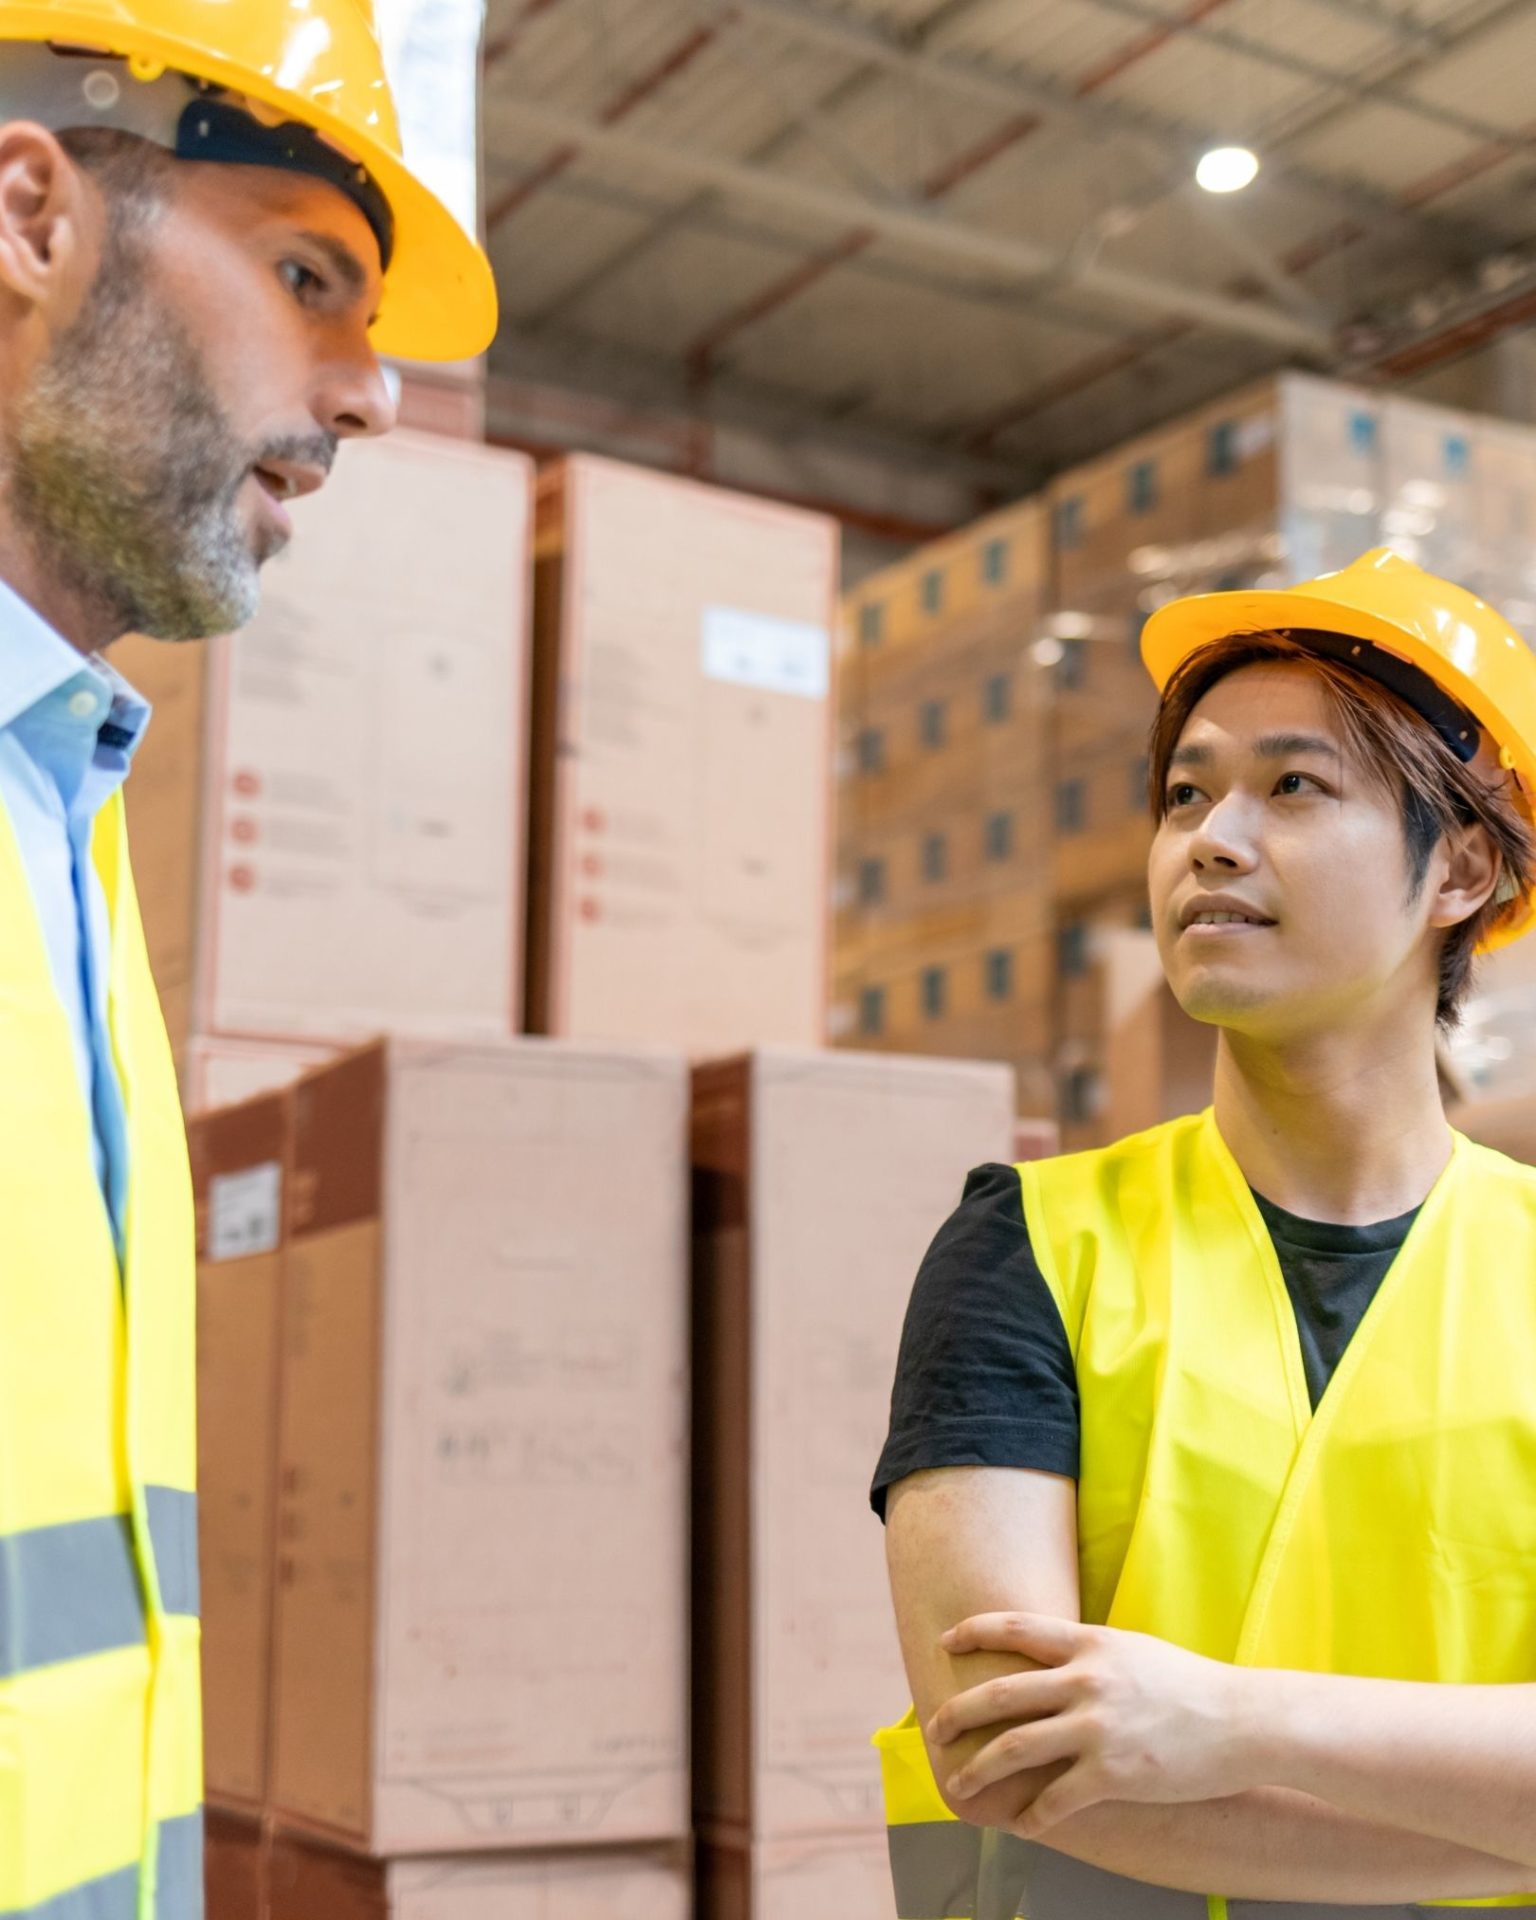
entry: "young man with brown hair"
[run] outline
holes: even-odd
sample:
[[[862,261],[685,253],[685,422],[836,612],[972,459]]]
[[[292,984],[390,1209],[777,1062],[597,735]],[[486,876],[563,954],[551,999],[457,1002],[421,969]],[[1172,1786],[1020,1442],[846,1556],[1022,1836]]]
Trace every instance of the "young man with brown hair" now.
[[[1417,1913],[1421,1901],[1536,1905],[1536,1174],[1452,1133],[1439,1100],[1434,1041],[1468,992],[1474,954],[1524,934],[1536,903],[1536,659],[1491,608],[1384,551],[1302,588],[1186,599],[1153,616],[1142,647],[1163,699],[1152,739],[1151,916],[1168,981],[1186,1012],[1220,1028],[1213,1108],[1091,1153],[976,1173],[916,1279],[874,1501],[885,1517],[895,1607],[916,1709],[880,1736],[901,1920],[1218,1920],[1218,1916]]]

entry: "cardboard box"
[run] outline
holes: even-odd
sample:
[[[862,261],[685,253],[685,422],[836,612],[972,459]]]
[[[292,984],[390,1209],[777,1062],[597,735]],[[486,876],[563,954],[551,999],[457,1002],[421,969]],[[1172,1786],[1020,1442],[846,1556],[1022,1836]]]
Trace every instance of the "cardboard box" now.
[[[189,1115],[215,1110],[294,1084],[305,1073],[335,1057],[340,1049],[311,1044],[256,1041],[194,1036],[187,1044],[183,1058],[181,1081],[184,1105]]]
[[[206,1920],[265,1920],[265,1862],[262,1830],[256,1821],[210,1805],[204,1816],[204,1881]]]
[[[826,996],[832,737],[829,651],[837,582],[838,534],[831,518],[583,455],[544,474],[539,493],[528,1030],[589,1038],[664,1040],[697,1055],[757,1043],[815,1044],[822,1036]]]
[[[382,1862],[358,1859],[280,1837],[273,1845],[269,1869],[269,1920],[691,1920],[692,1888],[686,1848],[590,1850],[474,1859],[459,1858]]]
[[[957,1202],[969,1167],[1011,1157],[1014,1105],[1011,1073],[994,1065],[773,1050],[697,1068],[694,1078],[695,1811],[700,1827],[746,1840],[878,1828],[883,1820],[871,1732],[897,1715],[907,1699],[877,1521],[860,1519],[885,1433],[899,1338],[913,1276],[933,1234]]]
[[[663,1839],[686,1831],[686,1071],[679,1055],[537,1042],[454,1048],[391,1041],[306,1076],[294,1091],[295,1169],[285,1292],[271,1806],[278,1823],[383,1855]]]
[[[831,1835],[749,1844],[701,1837],[698,1855],[699,1905],[701,1920],[891,1920],[894,1903],[888,1848],[884,1832],[864,1834]]]
[[[198,1230],[198,1333],[197,1348],[205,1775],[210,1798],[258,1813],[267,1788],[281,1300],[287,1204],[291,1186],[291,1112],[284,1095],[270,1094],[194,1120],[189,1130]]]
[[[156,711],[128,785],[127,802],[149,950],[178,1054],[193,1034],[346,1042],[393,1030],[431,1037],[495,1037],[515,1030],[522,891],[530,463],[521,456],[429,435],[402,434],[344,448],[327,488],[303,504],[293,548],[267,572],[259,616],[235,639],[179,648],[132,638],[113,647],[111,661],[151,699]]]

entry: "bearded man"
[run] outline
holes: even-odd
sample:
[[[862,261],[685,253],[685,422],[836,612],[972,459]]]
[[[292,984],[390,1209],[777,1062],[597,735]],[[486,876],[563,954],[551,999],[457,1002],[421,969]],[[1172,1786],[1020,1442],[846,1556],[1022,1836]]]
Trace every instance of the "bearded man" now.
[[[376,352],[459,359],[484,349],[496,320],[485,255],[404,166],[375,34],[358,0],[316,0],[301,9],[129,0],[108,12],[86,0],[0,6],[0,1249],[0,1914],[11,1920],[193,1920],[201,1908],[192,1207],[179,1103],[133,892],[121,791],[150,713],[104,656],[129,630],[177,643],[237,629],[256,610],[259,570],[292,535],[285,501],[322,485],[344,439],[388,431],[394,412]]]

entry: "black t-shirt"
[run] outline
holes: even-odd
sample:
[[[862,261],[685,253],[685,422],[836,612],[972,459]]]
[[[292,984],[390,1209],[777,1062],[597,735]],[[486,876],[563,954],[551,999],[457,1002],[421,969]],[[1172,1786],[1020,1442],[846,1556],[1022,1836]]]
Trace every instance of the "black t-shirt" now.
[[[969,1174],[961,1203],[937,1234],[920,1267],[906,1314],[887,1437],[870,1498],[883,1518],[886,1488],[919,1469],[964,1465],[1036,1469],[1076,1477],[1079,1463],[1079,1404],[1073,1357],[1059,1311],[1030,1246],[1017,1168],[990,1163]],[[1308,1389],[1314,1409],[1418,1212],[1360,1228],[1307,1221],[1254,1194],[1270,1234],[1295,1313]]]

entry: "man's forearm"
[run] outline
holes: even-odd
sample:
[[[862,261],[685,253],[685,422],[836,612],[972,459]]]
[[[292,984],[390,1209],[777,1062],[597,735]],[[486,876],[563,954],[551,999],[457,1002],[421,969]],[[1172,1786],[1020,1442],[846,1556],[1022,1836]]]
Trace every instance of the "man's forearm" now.
[[[1421,1899],[1488,1896],[1536,1888],[1536,1871],[1452,1843],[1355,1817],[1299,1791],[1265,1788],[1214,1801],[1167,1805],[1106,1803],[1073,1816],[1043,1835],[1041,1843],[1104,1870],[1167,1887],[1250,1899],[1353,1903],[1394,1903]]]
[[[1392,1820],[1451,1843],[1523,1862],[1536,1882],[1536,1686],[1410,1683],[1257,1669],[1244,1677],[1243,1725],[1252,1730],[1252,1752],[1243,1762],[1244,1777],[1304,1789],[1365,1821]]]

